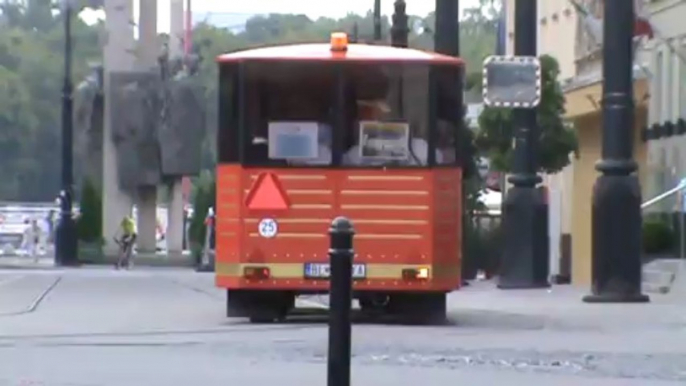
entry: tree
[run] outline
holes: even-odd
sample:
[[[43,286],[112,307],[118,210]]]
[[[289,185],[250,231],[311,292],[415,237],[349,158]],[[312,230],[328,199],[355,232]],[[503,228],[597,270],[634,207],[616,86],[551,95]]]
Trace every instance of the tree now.
[[[52,201],[60,190],[60,146],[55,146],[61,142],[60,117],[64,43],[63,16],[57,0],[1,0],[0,5],[0,163],[3,167],[0,171],[0,200]],[[257,46],[305,42],[326,42],[333,31],[353,32],[353,26],[357,25],[361,42],[370,41],[373,34],[373,14],[349,14],[340,19],[326,18],[312,19],[302,15],[268,15],[253,17],[242,30],[220,28],[201,23],[194,28],[193,47],[202,59],[198,75],[192,78],[205,90],[208,109],[208,127],[203,154],[203,167],[210,171],[214,166],[217,113],[217,68],[214,58],[219,54]],[[492,18],[486,10],[480,17],[473,11],[463,20],[462,49],[470,73],[480,73],[482,58],[493,50],[495,36],[486,25]],[[103,24],[87,25],[76,16],[72,21],[74,81],[78,84],[90,71],[90,63],[102,61],[101,33]],[[434,38],[423,26],[433,28],[433,15],[411,16],[410,47],[431,50]],[[75,3],[75,15],[84,8],[102,6],[102,0],[80,0]],[[388,40],[390,24],[387,16],[382,21],[383,36]],[[77,166],[74,179],[79,182],[83,176]]]
[[[476,74],[481,77],[482,65],[485,58],[495,52],[497,33],[497,20],[498,16],[497,0],[493,6],[483,5],[465,9],[464,14],[460,21],[460,57],[465,60],[467,75]],[[409,47],[429,50],[433,49],[435,18],[435,13],[432,12],[423,19],[416,20],[410,25],[421,28],[411,28],[411,34],[409,40]],[[481,0],[490,4],[491,0]]]
[[[86,178],[83,183],[80,200],[80,214],[77,225],[79,240],[91,243],[96,242],[100,242],[102,238],[102,201],[101,194],[91,181]]]
[[[538,163],[539,171],[551,174],[558,172],[570,163],[569,154],[578,152],[578,145],[576,135],[569,123],[564,121],[564,110],[565,98],[558,80],[559,72],[559,66],[555,58],[545,55],[540,58],[541,64],[542,87],[541,92],[541,103],[536,109],[539,129],[538,146]],[[513,150],[512,143],[514,136],[514,127],[511,109],[487,107],[479,117],[479,130],[476,140],[477,147],[491,160],[493,166],[499,171],[510,172],[512,163]]]
[[[0,186],[0,200],[52,201],[59,191],[60,146],[54,146],[61,140],[60,127],[60,104],[63,70],[64,33],[61,12],[54,12],[58,2],[46,0],[5,1],[0,6],[0,162],[3,166],[0,176],[3,182]],[[101,53],[97,26],[88,26],[76,17],[73,21],[74,57],[74,78],[78,80],[86,73],[88,60],[99,60]]]
[[[192,196],[194,209],[189,231],[189,238],[194,249],[202,248],[204,246],[206,234],[206,229],[205,221],[208,211],[212,207],[216,212],[216,182],[213,174],[206,171],[197,178]]]

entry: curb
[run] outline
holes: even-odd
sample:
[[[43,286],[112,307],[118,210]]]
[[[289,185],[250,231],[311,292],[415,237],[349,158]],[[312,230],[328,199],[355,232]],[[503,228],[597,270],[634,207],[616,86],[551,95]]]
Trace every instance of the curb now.
[[[24,265],[4,264],[0,264],[0,270],[28,270],[45,271],[56,270],[64,267],[50,266],[42,266]]]
[[[111,266],[115,263],[103,262],[84,262],[76,266],[71,265],[69,266],[53,266],[55,265],[47,266],[26,265],[16,264],[4,264],[0,263],[0,271],[5,270],[20,270],[43,271],[48,271],[68,269],[74,269],[76,270],[80,268],[95,267]],[[135,266],[149,268],[182,268],[195,269],[195,266],[181,262],[182,263],[172,262],[154,262],[156,263],[140,262],[134,261]],[[203,270],[202,272],[213,272],[213,270]]]

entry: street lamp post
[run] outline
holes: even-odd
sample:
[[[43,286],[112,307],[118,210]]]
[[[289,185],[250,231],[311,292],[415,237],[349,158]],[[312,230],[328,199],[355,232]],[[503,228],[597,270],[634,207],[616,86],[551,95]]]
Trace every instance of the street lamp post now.
[[[456,56],[460,56],[459,25],[459,0],[436,0],[435,15],[434,50],[439,53],[447,55]]]
[[[509,180],[514,186],[507,191],[504,204],[504,217],[503,222],[505,247],[500,266],[498,288],[505,289],[542,288],[549,286],[548,275],[547,208],[542,193],[536,186],[543,180],[537,175],[537,154],[538,126],[536,109],[526,108],[514,108],[513,115],[515,134],[513,140],[514,148],[513,173]],[[515,0],[515,30],[514,53],[519,56],[537,56],[537,0]]]
[[[373,38],[375,43],[379,43],[382,39],[382,35],[381,12],[381,0],[375,0],[374,5],[373,15],[374,33]]]
[[[460,57],[460,34],[459,11],[459,0],[435,0],[435,9],[434,42],[434,51],[441,54]],[[457,127],[454,135],[457,143],[462,143],[465,136],[464,132],[465,130],[463,116],[464,112],[462,111],[458,119],[456,119]],[[466,163],[464,152],[460,151],[458,155],[459,164],[464,166]],[[466,208],[466,198],[464,193],[460,199],[463,208]],[[450,79],[457,84],[461,83],[459,79],[457,77]],[[465,243],[463,242],[462,248],[464,257],[465,251]],[[466,240],[466,236],[463,231],[462,240]],[[462,191],[464,192],[464,181],[463,179]],[[460,108],[460,106],[454,106],[455,109]],[[463,279],[465,270],[463,267]],[[460,98],[461,103],[465,102]]]
[[[394,4],[394,13],[392,16],[393,24],[391,28],[391,45],[395,47],[408,47],[408,38],[409,32],[408,21],[408,17],[406,13],[406,2],[403,0],[396,0]]]
[[[633,158],[634,114],[633,83],[633,32],[635,16],[634,11],[634,1],[604,1],[604,14],[612,16],[605,18],[603,40],[603,113],[602,158],[595,168],[600,172],[593,190],[592,213],[592,294],[582,298],[586,302],[646,302],[650,299],[641,292],[641,201],[640,185],[636,175],[637,165]]]
[[[64,36],[65,40],[64,51],[64,81],[62,93],[62,170],[61,178],[62,188],[60,194],[61,215],[56,230],[55,253],[55,265],[74,265],[77,260],[77,238],[76,225],[73,215],[72,207],[73,195],[73,89],[71,73],[72,59],[71,25],[72,13],[72,4],[70,0],[62,0],[62,6],[64,25]]]

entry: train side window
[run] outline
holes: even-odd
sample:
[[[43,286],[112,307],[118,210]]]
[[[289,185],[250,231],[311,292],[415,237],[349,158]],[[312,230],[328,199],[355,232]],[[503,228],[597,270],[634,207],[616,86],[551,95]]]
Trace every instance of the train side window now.
[[[434,133],[434,139],[437,151],[442,156],[436,158],[436,165],[460,165],[461,130],[464,130],[464,113],[462,68],[451,66],[435,66],[433,70],[436,93],[436,129]]]
[[[218,111],[217,142],[217,155],[219,163],[234,163],[239,161],[239,152],[240,146],[239,127],[238,116],[239,118],[238,81],[238,66],[234,64],[222,64],[219,70]]]

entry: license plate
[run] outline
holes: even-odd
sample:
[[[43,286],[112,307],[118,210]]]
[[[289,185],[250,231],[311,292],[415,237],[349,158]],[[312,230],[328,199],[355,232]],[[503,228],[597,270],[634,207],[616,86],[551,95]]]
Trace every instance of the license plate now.
[[[304,267],[304,274],[305,278],[312,279],[328,279],[330,276],[330,265],[327,263],[306,263]],[[366,264],[353,264],[353,269],[352,275],[353,279],[364,279],[366,276]]]

